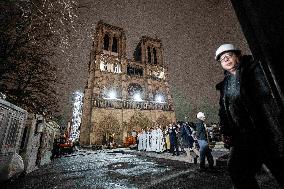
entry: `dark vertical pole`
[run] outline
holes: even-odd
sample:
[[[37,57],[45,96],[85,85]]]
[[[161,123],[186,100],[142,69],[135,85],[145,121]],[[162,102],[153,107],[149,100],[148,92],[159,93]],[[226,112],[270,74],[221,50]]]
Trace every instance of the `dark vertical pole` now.
[[[260,62],[272,90],[273,94],[277,101],[279,105],[283,108],[284,102],[284,98],[283,94],[284,90],[284,76],[283,78],[284,70],[283,66],[284,56],[283,58],[284,52],[284,32],[284,16],[283,5],[282,0],[275,0],[271,1],[261,0],[231,0],[232,4],[241,26],[252,53],[255,59]]]

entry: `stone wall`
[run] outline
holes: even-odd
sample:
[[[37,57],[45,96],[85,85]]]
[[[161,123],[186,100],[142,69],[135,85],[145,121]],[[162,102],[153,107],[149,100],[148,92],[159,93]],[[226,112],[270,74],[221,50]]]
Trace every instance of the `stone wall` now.
[[[153,127],[157,124],[156,123],[164,127],[168,124],[175,121],[175,114],[173,111],[153,110],[144,110],[142,111],[138,109],[115,109],[97,108],[93,109],[91,122],[92,127],[91,130],[91,145],[101,145],[103,140],[103,136],[106,134],[111,134],[115,133],[115,139],[118,144],[122,144],[125,138],[133,129],[137,131],[148,128]]]

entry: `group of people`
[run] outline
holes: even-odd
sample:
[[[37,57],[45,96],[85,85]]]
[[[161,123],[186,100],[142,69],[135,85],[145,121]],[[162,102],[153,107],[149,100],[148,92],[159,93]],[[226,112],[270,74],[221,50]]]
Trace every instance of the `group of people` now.
[[[173,156],[179,156],[181,151],[186,152],[189,156],[190,151],[194,148],[199,150],[200,160],[200,169],[205,171],[205,158],[207,157],[209,168],[213,169],[214,162],[213,157],[211,154],[211,150],[209,147],[209,138],[208,133],[206,129],[206,125],[204,123],[205,117],[204,113],[200,112],[197,115],[198,121],[195,123],[188,123],[184,122],[172,123],[163,130],[161,127],[147,129],[147,131],[143,130],[137,135],[138,149],[140,151],[145,151],[162,152],[166,151],[172,153]]]
[[[192,123],[186,123],[180,122],[176,124],[174,123],[168,125],[170,126],[166,127],[165,134],[166,144],[167,144],[166,148],[173,156],[177,155],[178,156],[180,155],[180,151],[186,151],[186,149],[189,149],[195,147],[194,142],[195,142],[194,132],[194,124]]]
[[[164,129],[160,127],[152,128],[144,130],[143,130],[137,135],[138,149],[140,151],[147,151],[160,152],[169,151],[173,153],[173,155],[179,155],[180,149],[181,151],[180,144],[180,136],[179,138],[180,132],[180,128],[181,128],[180,124],[176,124],[172,123]],[[191,134],[191,129],[190,132]]]
[[[137,136],[138,146],[138,150],[141,151],[148,151],[161,152],[165,151],[165,142],[163,132],[161,128],[159,127],[155,127],[157,128],[151,128],[145,131],[146,130],[142,130]]]

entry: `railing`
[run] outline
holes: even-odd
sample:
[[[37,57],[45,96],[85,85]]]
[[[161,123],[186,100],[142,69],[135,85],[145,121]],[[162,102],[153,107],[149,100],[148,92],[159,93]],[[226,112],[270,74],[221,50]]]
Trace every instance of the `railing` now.
[[[133,101],[129,100],[111,99],[95,98],[93,101],[93,106],[99,108],[105,108],[124,109],[132,109],[151,110],[158,110],[169,111],[173,111],[173,107],[167,103],[160,103],[152,101]]]
[[[27,111],[24,110],[4,100],[0,99],[0,153],[18,152],[20,147],[20,143],[22,134],[26,119],[27,119]]]

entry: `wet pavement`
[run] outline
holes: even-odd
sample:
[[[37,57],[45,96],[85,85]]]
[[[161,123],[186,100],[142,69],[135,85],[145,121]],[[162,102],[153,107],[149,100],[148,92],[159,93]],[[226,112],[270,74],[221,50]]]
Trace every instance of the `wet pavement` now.
[[[176,156],[172,156],[168,153],[159,154],[152,152],[139,152],[135,150],[123,149],[116,149],[112,150],[106,150],[88,151],[82,150],[70,155],[55,159],[49,164],[41,167],[37,170],[29,174],[10,181],[0,187],[9,189],[13,188],[17,189],[38,188],[85,188],[108,189],[124,189],[147,188],[216,188],[220,189],[231,188],[231,183],[225,167],[217,167],[213,170],[202,172],[198,171],[198,164],[188,163],[185,155]],[[274,180],[270,178],[267,174],[261,173],[258,177],[261,188],[277,188]]]

